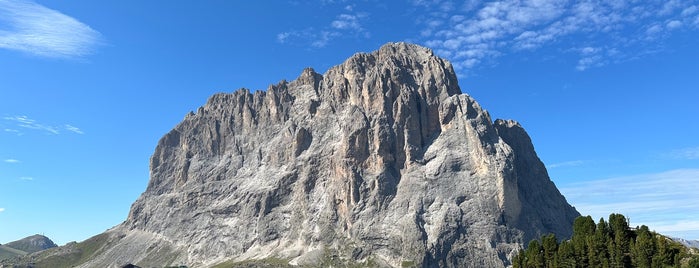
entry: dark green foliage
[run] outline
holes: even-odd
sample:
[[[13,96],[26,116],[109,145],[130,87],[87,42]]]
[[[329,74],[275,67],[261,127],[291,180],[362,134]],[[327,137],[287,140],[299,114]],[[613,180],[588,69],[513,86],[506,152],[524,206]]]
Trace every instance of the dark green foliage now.
[[[556,237],[553,233],[542,237],[542,241],[543,257],[546,260],[553,260],[546,263],[545,268],[555,268],[559,266],[556,260],[556,253],[558,250],[558,242]]]
[[[543,249],[541,245],[538,240],[532,240],[525,251],[525,256],[527,256],[526,263],[526,267],[539,268],[544,268],[544,264],[545,260],[543,253]]]
[[[688,267],[691,268],[699,268],[699,256],[693,256],[688,262]]]
[[[631,229],[625,216],[618,214],[610,214],[608,223],[602,218],[596,225],[590,216],[584,217],[579,217],[574,221],[572,238],[566,241],[558,242],[555,236],[551,234],[543,236],[540,240],[532,240],[525,250],[520,250],[518,255],[513,258],[513,267],[517,268],[590,267],[612,268],[623,267],[661,268],[668,267],[699,267],[699,256],[690,254],[685,247],[651,231],[647,226],[643,226]]]

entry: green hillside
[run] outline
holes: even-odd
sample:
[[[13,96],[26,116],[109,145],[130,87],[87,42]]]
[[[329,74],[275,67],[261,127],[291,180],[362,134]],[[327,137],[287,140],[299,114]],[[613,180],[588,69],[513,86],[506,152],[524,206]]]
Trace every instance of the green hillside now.
[[[17,256],[22,256],[27,254],[27,252],[12,248],[5,245],[0,245],[0,260],[11,258]]]
[[[0,260],[8,259],[13,257],[22,256],[32,253],[55,247],[58,247],[55,243],[48,238],[42,235],[34,235],[19,240],[0,245]]]

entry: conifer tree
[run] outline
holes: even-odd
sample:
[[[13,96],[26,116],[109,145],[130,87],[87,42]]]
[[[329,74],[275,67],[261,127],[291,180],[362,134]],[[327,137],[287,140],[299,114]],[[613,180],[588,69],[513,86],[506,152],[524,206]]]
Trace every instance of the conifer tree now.
[[[584,217],[579,217],[574,221],[572,238],[559,243],[554,234],[543,235],[540,240],[532,240],[526,250],[520,250],[518,255],[513,258],[513,268],[548,268],[559,267],[570,268],[585,267],[618,268],[628,267],[651,268],[682,267],[699,268],[699,255],[691,255],[684,246],[652,231],[645,225],[633,229],[629,228],[627,218],[619,214],[611,214],[607,223],[603,218],[596,225],[590,216]]]

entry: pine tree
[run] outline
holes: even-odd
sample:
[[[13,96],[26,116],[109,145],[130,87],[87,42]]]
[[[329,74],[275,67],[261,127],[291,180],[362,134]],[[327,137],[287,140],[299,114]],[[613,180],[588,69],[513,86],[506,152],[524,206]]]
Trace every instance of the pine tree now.
[[[634,243],[633,252],[633,261],[634,267],[643,268],[650,268],[651,266],[652,259],[655,253],[655,240],[652,233],[650,231],[647,226],[644,225],[636,230],[636,239]]]
[[[573,234],[572,241],[574,249],[576,259],[577,267],[590,267],[590,256],[588,244],[588,237],[594,235],[595,230],[596,226],[590,215],[586,217],[579,217],[575,219],[573,227]]]
[[[513,268],[525,268],[526,266],[526,258],[525,251],[522,249],[520,249],[518,253],[513,259]]]
[[[558,242],[556,236],[553,234],[549,234],[542,237],[542,242],[543,254],[545,262],[545,267],[550,268],[555,268],[559,267],[559,266],[556,260],[556,256],[558,249]]]
[[[525,251],[526,261],[526,266],[524,267],[531,268],[544,268],[545,262],[543,253],[543,249],[541,245],[538,240],[532,240],[527,247]]]
[[[595,263],[600,267],[605,268],[610,268],[608,242],[611,232],[608,224],[604,220],[604,218],[600,218],[600,220],[595,231],[593,242],[593,250],[595,251],[596,259]]]
[[[620,268],[632,267],[630,255],[630,247],[631,235],[626,217],[620,214],[611,214],[609,217],[609,223],[613,236],[614,244],[614,248],[610,249],[614,256],[611,260],[611,267]]]
[[[557,262],[560,266],[558,267],[567,268],[573,268],[577,267],[577,264],[575,256],[574,249],[570,241],[562,241],[558,248]]]

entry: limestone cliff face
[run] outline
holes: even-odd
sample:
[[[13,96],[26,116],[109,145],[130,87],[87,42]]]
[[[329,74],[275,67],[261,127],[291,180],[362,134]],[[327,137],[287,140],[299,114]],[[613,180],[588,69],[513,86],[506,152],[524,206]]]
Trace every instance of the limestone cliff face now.
[[[542,234],[552,232],[561,237],[570,236],[572,221],[579,213],[569,205],[550,180],[525,131],[514,121],[493,120],[469,95],[462,94],[450,63],[433,55],[429,49],[405,43],[391,43],[372,53],[359,53],[321,75],[308,68],[293,82],[283,81],[265,91],[250,92],[244,89],[231,93],[216,94],[161,139],[151,159],[151,178],[146,190],[134,204],[126,221],[108,232],[110,241],[85,267],[131,263],[145,265],[186,264],[192,267],[205,266],[228,260],[260,259],[270,257],[289,260],[291,264],[318,264],[328,253],[347,261],[394,267],[409,264],[426,267],[502,267],[523,243]]]

